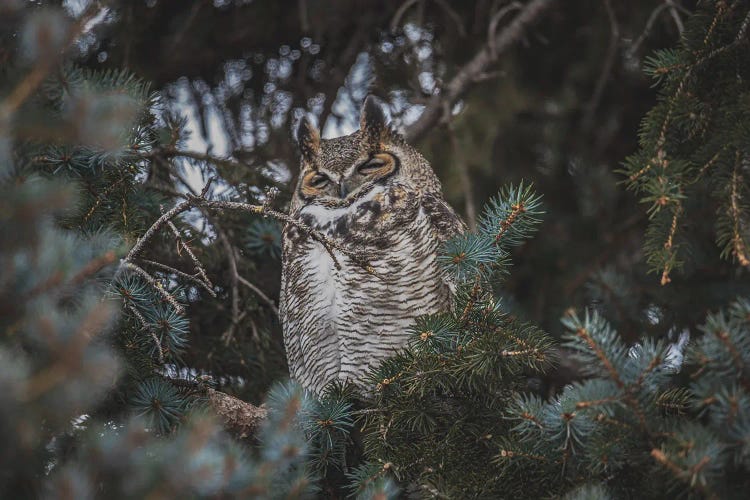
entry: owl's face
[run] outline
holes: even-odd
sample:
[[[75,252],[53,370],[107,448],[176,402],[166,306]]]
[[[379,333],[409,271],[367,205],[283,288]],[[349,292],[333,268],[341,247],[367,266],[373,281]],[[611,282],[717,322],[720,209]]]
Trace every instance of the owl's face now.
[[[296,206],[311,204],[333,207],[342,207],[363,196],[378,186],[386,186],[395,182],[418,189],[429,188],[438,181],[425,159],[387,126],[382,109],[369,97],[363,107],[359,130],[350,135],[328,140],[320,139],[319,131],[304,117],[298,129],[298,141],[301,152],[301,162],[300,177],[295,194]]]

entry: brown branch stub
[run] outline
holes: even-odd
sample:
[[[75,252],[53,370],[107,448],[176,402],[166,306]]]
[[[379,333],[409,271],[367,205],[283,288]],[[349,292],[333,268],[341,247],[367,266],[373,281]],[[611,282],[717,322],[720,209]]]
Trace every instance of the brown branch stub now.
[[[481,76],[486,73],[487,67],[495,63],[500,56],[521,39],[527,27],[539,17],[545,10],[551,6],[554,0],[532,0],[521,9],[518,14],[509,25],[498,33],[465,65],[461,68],[440,93],[431,97],[419,119],[405,130],[405,138],[412,143],[421,139],[429,130],[440,122],[446,109],[450,109],[455,102],[471,88]]]
[[[208,388],[207,393],[209,404],[215,413],[218,415],[228,432],[241,439],[252,439],[255,435],[259,427],[267,417],[267,410],[262,406],[255,406],[222,392]]]
[[[737,150],[735,165],[730,182],[729,215],[732,222],[732,252],[740,265],[744,267],[750,266],[750,259],[748,255],[742,229],[743,229],[741,197],[740,187],[745,184],[739,169],[741,162],[741,154]]]
[[[606,369],[612,379],[618,387],[623,388],[625,385],[621,379],[616,369],[603,350],[595,341],[588,330],[585,328],[581,327],[576,330],[576,335],[582,339],[596,355],[600,360]]]

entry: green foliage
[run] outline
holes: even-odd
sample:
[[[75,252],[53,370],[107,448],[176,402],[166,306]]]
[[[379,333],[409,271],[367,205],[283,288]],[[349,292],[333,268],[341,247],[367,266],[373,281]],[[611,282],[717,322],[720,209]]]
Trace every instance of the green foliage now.
[[[628,349],[607,322],[595,313],[580,318],[574,314],[563,319],[567,329],[566,344],[590,378],[566,387],[560,395],[547,402],[533,396],[518,396],[509,410],[509,418],[514,424],[509,438],[523,445],[523,453],[513,453],[511,460],[524,469],[559,470],[559,487],[598,479],[619,497],[662,498],[669,496],[740,498],[747,487],[748,463],[746,459],[747,425],[750,408],[746,393],[747,357],[750,350],[750,325],[747,300],[738,300],[725,312],[709,315],[704,326],[705,333],[689,350],[690,383],[686,386],[676,375],[679,369],[670,353],[670,346],[649,339]]]
[[[650,269],[660,275],[662,284],[668,283],[673,269],[682,267],[691,256],[691,236],[687,222],[700,213],[704,204],[715,210],[715,234],[722,256],[746,267],[750,265],[748,250],[750,232],[748,204],[748,150],[750,123],[748,104],[750,100],[747,29],[750,18],[750,8],[742,2],[707,1],[701,3],[687,24],[679,48],[660,50],[646,60],[645,70],[659,86],[659,102],[645,117],[641,125],[639,151],[626,160],[624,171],[628,184],[648,207],[650,222],[646,236],[645,249]]]
[[[369,374],[372,393],[363,414],[364,448],[370,463],[358,468],[350,475],[353,491],[362,492],[391,472],[408,491],[424,496],[487,497],[506,492],[506,480],[498,475],[493,460],[508,429],[508,423],[500,417],[513,392],[526,388],[528,374],[542,372],[552,364],[551,340],[543,332],[504,313],[492,293],[492,277],[507,273],[510,250],[532,235],[540,222],[541,203],[530,187],[522,185],[503,190],[488,206],[477,233],[461,235],[446,243],[440,257],[447,277],[454,281],[458,291],[452,311],[418,318],[410,330],[412,337],[407,347]]]
[[[259,447],[250,446],[230,437],[208,407],[204,381],[185,360],[193,328],[187,307],[205,295],[218,296],[190,244],[190,224],[177,218],[154,229],[153,223],[176,203],[179,194],[152,155],[157,148],[174,147],[184,135],[179,129],[185,122],[173,118],[159,119],[159,100],[146,83],[126,71],[90,71],[59,58],[74,26],[61,10],[49,9],[29,13],[18,48],[12,36],[0,43],[0,55],[23,53],[3,69],[0,99],[0,233],[0,378],[5,387],[0,410],[0,432],[4,444],[0,457],[0,496],[11,498],[63,497],[85,498],[105,496],[115,498],[169,497],[221,498],[252,496],[298,498],[314,492],[312,473],[306,462],[308,450],[305,415],[315,415],[338,422],[330,432],[312,436],[323,447],[340,449],[341,434],[352,426],[343,406],[330,403],[305,413],[298,410],[313,405],[297,386],[282,386],[271,391],[268,417],[258,434]],[[278,256],[278,228],[262,221],[250,235],[269,242],[262,252]],[[186,261],[195,269],[180,272]]]
[[[659,50],[644,65],[660,91],[659,101],[641,123],[640,150],[625,162],[627,182],[649,208],[644,259],[665,285],[679,266],[701,270],[692,287],[647,289],[640,280],[639,220],[623,214],[608,164],[630,149],[627,108],[645,101],[619,57],[588,105],[604,119],[599,131],[575,131],[587,85],[580,76],[601,66],[595,35],[572,41],[568,24],[559,29],[567,44],[557,44],[552,26],[537,28],[554,37],[533,56],[505,54],[510,69],[499,87],[485,84],[462,102],[451,126],[434,132],[435,151],[424,145],[453,202],[457,159],[475,176],[474,194],[494,192],[498,177],[533,176],[549,213],[539,239],[519,248],[540,226],[541,201],[527,184],[512,185],[490,200],[474,232],[449,240],[437,256],[456,291],[452,310],[416,319],[408,346],[371,373],[369,393],[334,384],[318,401],[293,384],[274,384],[267,397],[269,416],[251,443],[229,438],[207,408],[206,384],[260,401],[273,379],[285,373],[273,303],[280,257],[280,225],[254,214],[185,213],[159,229],[136,256],[127,257],[156,220],[195,187],[185,181],[184,158],[206,178],[218,177],[223,200],[265,203],[264,184],[294,163],[286,134],[287,117],[301,109],[339,108],[327,100],[339,93],[355,102],[365,90],[344,81],[352,65],[336,67],[336,37],[322,45],[300,33],[310,50],[270,47],[272,55],[242,45],[240,60],[226,62],[226,75],[261,73],[246,87],[189,79],[200,112],[210,99],[224,117],[243,112],[229,160],[186,150],[186,119],[169,110],[147,82],[122,69],[92,70],[60,58],[76,26],[60,9],[39,9],[12,2],[0,5],[0,15],[27,23],[21,28],[0,27],[0,319],[0,436],[0,494],[5,497],[306,497],[543,497],[587,498],[744,497],[750,463],[750,301],[742,299],[702,320],[706,310],[736,293],[745,276],[727,266],[703,268],[715,256],[700,244],[707,222],[720,255],[746,268],[748,236],[748,8],[744,2],[702,1],[689,19],[679,48]],[[448,26],[476,23],[485,3],[459,3],[406,11],[409,35],[382,29],[378,45],[335,24],[351,55],[367,51],[372,64],[387,73],[374,79],[374,87],[408,102],[410,93],[391,81],[403,59],[439,81],[475,47],[468,30],[452,45]],[[152,41],[131,52],[131,40],[111,39],[95,49],[148,72],[160,31],[147,29]],[[598,310],[566,314],[559,347],[528,318],[552,318],[576,300],[579,286]],[[571,67],[558,89],[549,89],[547,74],[533,75],[561,54],[556,46],[568,45],[575,58],[551,62]],[[570,383],[543,377],[558,358],[580,377]],[[377,16],[360,15],[357,33],[369,33],[389,9],[376,2]],[[113,2],[107,32],[116,32],[133,21]],[[693,337],[685,362],[667,335]],[[192,24],[234,8],[227,4],[189,15]],[[632,2],[639,31],[654,2]],[[557,10],[579,27],[581,7],[572,2]],[[615,18],[624,35],[632,33],[632,23],[615,4]],[[163,23],[178,27],[182,44],[192,44],[191,23]],[[153,2],[152,12],[183,8],[181,2]],[[305,69],[292,79],[280,75],[286,63]],[[279,20],[293,19],[294,31],[302,16],[274,13]],[[621,87],[637,97],[621,104]],[[256,281],[272,300],[258,299]],[[131,14],[147,7],[124,3]],[[314,87],[293,88],[309,77]],[[393,107],[395,122],[407,108]],[[321,78],[333,74],[344,87]],[[484,44],[485,28],[473,26]],[[573,271],[573,282],[556,281]],[[511,258],[521,266],[510,275]],[[90,32],[91,41],[109,34]]]

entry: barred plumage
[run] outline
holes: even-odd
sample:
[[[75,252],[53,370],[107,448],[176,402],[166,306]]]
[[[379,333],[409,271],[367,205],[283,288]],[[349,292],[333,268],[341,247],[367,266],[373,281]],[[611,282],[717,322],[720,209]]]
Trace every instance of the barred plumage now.
[[[360,130],[348,136],[330,140],[321,140],[317,131],[304,119],[298,136],[302,155],[301,175],[292,204],[292,215],[338,242],[345,248],[363,256],[374,269],[372,274],[345,255],[336,253],[342,269],[336,269],[333,260],[323,246],[297,227],[290,225],[284,228],[281,315],[291,377],[317,393],[331,380],[351,381],[361,385],[363,375],[369,367],[391,354],[407,342],[406,329],[416,316],[446,309],[450,302],[449,283],[443,278],[437,262],[437,249],[442,242],[463,229],[463,223],[443,199],[439,182],[424,158],[387,127],[381,109],[369,98],[365,104]]]

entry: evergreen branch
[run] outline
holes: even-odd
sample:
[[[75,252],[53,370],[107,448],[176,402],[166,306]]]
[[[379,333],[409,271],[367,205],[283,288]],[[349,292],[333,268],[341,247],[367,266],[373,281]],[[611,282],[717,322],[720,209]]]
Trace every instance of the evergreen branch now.
[[[82,222],[87,222],[93,215],[102,202],[107,199],[111,191],[112,191],[121,184],[125,181],[128,180],[128,176],[122,176],[119,180],[110,184],[105,187],[99,195],[95,195],[95,201],[89,210],[85,215],[82,220]]]
[[[138,319],[142,326],[142,328],[148,332],[154,342],[158,355],[159,362],[162,366],[165,362],[164,355],[164,351],[161,343],[158,337],[151,326],[137,309],[136,307],[131,304],[127,304],[127,307],[136,318]]]
[[[131,270],[140,276],[172,306],[180,314],[184,314],[184,308],[177,300],[174,296],[164,289],[164,287],[149,273],[137,265],[129,261],[124,261],[121,267]]]
[[[656,144],[657,150],[662,150],[666,140],[667,129],[673,115],[677,98],[683,93],[688,80],[694,71],[699,67],[717,56],[738,46],[743,40],[750,24],[750,11],[744,19],[738,32],[733,42],[719,48],[715,49],[700,57],[688,67],[669,101],[667,112],[661,127],[659,137]],[[709,31],[704,42],[706,44],[711,31]],[[719,9],[718,17],[722,9]]]
[[[475,305],[481,291],[481,274],[478,272],[475,278],[475,282],[470,293],[469,299],[466,304],[462,312],[461,316],[459,320],[462,323],[466,321],[469,314]]]
[[[6,123],[17,110],[30,98],[43,82],[64,52],[83,32],[89,21],[95,17],[102,9],[98,2],[91,2],[69,30],[62,44],[62,50],[57,46],[53,52],[57,57],[50,57],[50,54],[45,54],[34,67],[0,104],[0,123]]]
[[[513,225],[521,214],[523,214],[526,210],[523,201],[519,201],[518,203],[512,205],[510,214],[504,219],[500,221],[499,230],[495,236],[495,243],[499,244],[503,237]]]
[[[699,170],[693,181],[696,182],[703,177],[704,174],[712,167],[717,164],[718,160],[728,147],[728,145],[724,145],[721,149],[714,154]]]
[[[620,400],[617,398],[604,398],[604,399],[585,401],[580,401],[576,402],[575,407],[578,410],[583,409],[587,409],[598,406],[604,405],[615,402],[617,402]]]
[[[593,338],[588,329],[581,325],[575,330],[575,334],[584,341],[595,354],[610,375],[610,377],[616,384],[620,388],[624,388],[625,384],[620,377],[612,362],[611,362],[602,348]]]
[[[635,386],[640,387],[643,383],[646,377],[657,368],[661,365],[662,359],[661,355],[655,355],[652,359],[647,366],[641,373],[635,383]]]
[[[734,364],[737,369],[739,374],[743,373],[745,369],[744,363],[741,355],[737,347],[733,344],[727,331],[718,329],[713,331],[715,336],[729,353]]]
[[[664,249],[669,253],[670,258],[666,259],[662,271],[660,283],[663,286],[671,282],[670,274],[673,263],[673,255],[674,257],[673,246],[674,239],[677,229],[677,224],[678,218],[681,212],[681,204],[677,201],[673,214],[672,220],[667,238],[664,244]]]
[[[102,255],[92,260],[88,263],[66,282],[63,282],[63,273],[59,271],[55,272],[46,280],[25,293],[20,299],[25,301],[62,286],[79,285],[95,274],[100,270],[116,260],[116,256],[114,251],[111,250],[106,252]]]
[[[656,461],[665,467],[679,479],[688,483],[691,488],[695,488],[706,497],[714,499],[719,497],[714,493],[705,485],[700,482],[693,479],[694,475],[702,469],[710,460],[708,457],[703,457],[703,459],[690,470],[684,470],[670,459],[661,449],[653,448],[650,454]]]

